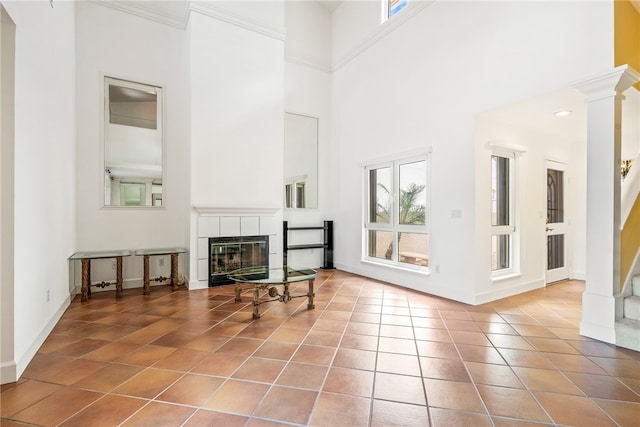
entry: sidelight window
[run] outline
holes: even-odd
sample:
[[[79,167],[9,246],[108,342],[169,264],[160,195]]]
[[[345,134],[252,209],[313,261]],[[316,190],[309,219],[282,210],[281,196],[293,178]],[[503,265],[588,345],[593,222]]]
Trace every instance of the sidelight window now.
[[[515,159],[512,154],[494,153],[491,158],[491,224],[492,228],[491,247],[491,268],[495,275],[509,273],[514,271],[514,253],[516,233],[515,220]]]

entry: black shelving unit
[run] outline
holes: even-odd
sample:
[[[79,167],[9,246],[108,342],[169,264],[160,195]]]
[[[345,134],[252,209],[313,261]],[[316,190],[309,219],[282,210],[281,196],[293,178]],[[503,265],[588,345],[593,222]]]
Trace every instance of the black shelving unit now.
[[[291,227],[288,226],[288,221],[283,221],[283,263],[286,268],[287,264],[288,251],[297,250],[316,249],[323,249],[323,269],[333,269],[333,221],[324,221],[323,226],[313,226]],[[324,230],[323,243],[317,243],[294,245],[288,245],[288,233],[291,231],[298,231],[301,230]]]

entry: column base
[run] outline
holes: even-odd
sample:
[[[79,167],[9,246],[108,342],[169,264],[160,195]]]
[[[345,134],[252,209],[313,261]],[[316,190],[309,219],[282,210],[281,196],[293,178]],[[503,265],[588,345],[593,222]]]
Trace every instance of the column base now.
[[[613,296],[608,296],[591,293],[584,291],[582,301],[582,318],[579,331],[581,335],[611,344],[615,344],[616,340],[615,330],[616,310],[616,298]]]

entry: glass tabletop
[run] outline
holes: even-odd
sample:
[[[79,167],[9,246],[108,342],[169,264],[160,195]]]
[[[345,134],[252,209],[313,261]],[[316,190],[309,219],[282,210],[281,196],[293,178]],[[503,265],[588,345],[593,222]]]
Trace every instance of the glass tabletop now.
[[[110,258],[130,256],[131,252],[127,250],[113,250],[109,251],[93,251],[77,252],[69,257],[70,260],[89,259]]]
[[[227,277],[236,282],[255,284],[276,284],[289,283],[313,279],[317,276],[317,272],[313,269],[292,267],[269,269],[269,266],[258,266],[239,269],[232,272]]]
[[[143,249],[139,249],[135,251],[135,256],[146,255],[164,255],[176,253],[185,253],[187,249],[178,247],[172,248],[161,248]]]

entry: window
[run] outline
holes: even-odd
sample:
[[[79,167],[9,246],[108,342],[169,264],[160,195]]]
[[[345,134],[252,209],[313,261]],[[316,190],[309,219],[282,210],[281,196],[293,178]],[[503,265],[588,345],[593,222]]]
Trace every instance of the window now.
[[[388,20],[402,10],[408,5],[408,0],[381,0],[381,24]]]
[[[491,269],[496,275],[514,272],[514,241],[516,236],[514,208],[514,175],[515,162],[513,154],[494,153],[491,158],[491,198],[492,206],[491,219],[492,223],[491,256]]]
[[[366,197],[367,203],[365,225],[366,259],[371,261],[413,268],[424,269],[428,268],[429,243],[428,222],[428,188],[427,184],[428,158],[424,156],[407,160],[366,167]]]
[[[305,181],[295,181],[290,183],[285,184],[285,208],[306,208],[305,197]]]

